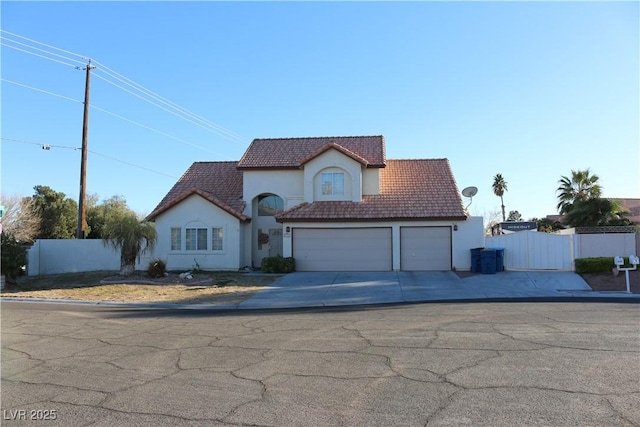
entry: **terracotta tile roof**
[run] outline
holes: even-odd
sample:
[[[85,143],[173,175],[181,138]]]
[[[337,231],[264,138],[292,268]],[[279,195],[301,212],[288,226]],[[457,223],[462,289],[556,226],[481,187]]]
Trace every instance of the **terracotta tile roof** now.
[[[237,169],[238,162],[195,162],[190,167],[147,218],[151,220],[193,194],[197,194],[243,221],[251,219],[242,213],[246,204],[242,201],[243,191],[243,172]]]
[[[335,148],[360,162],[368,167],[385,167],[385,142],[383,136],[352,136],[350,137],[321,137],[266,139],[254,139],[238,164],[239,169],[286,169],[299,168],[306,162],[330,148]]]
[[[281,222],[321,221],[398,220],[402,219],[413,220],[424,219],[428,220],[443,219],[466,219],[461,197],[454,177],[447,159],[421,159],[417,160],[388,160],[386,167],[380,170],[380,195],[363,196],[362,203],[350,202],[316,202],[299,205],[277,216],[277,220]]]

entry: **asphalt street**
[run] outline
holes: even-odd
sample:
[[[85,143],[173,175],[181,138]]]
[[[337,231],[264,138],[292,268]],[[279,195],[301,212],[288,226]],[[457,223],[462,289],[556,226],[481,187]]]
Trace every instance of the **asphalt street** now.
[[[8,302],[1,302],[2,425],[105,426],[200,426],[223,425],[298,426],[390,425],[427,426],[640,426],[640,310],[638,304],[610,303],[433,303],[260,311],[167,310]]]

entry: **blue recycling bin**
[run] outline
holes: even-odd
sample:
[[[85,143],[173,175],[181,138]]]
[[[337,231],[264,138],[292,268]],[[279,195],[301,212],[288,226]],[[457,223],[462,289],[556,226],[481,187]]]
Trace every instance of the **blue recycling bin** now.
[[[487,248],[488,249],[497,251],[496,252],[496,272],[500,272],[504,271],[504,254],[505,248],[495,247]]]
[[[481,274],[496,274],[496,250],[492,249],[485,249],[481,251]]]
[[[496,271],[499,272],[503,272],[504,270],[504,253],[505,249],[503,248],[493,248],[496,252]]]
[[[474,248],[470,250],[471,254],[471,272],[478,273],[482,272],[481,271],[481,251],[485,248],[479,247],[481,248]]]

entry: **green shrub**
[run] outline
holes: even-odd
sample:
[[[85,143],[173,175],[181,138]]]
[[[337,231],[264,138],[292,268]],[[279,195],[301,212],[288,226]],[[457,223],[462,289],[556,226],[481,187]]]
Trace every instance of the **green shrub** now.
[[[261,266],[263,273],[289,273],[295,271],[295,262],[294,258],[290,257],[284,258],[280,256],[275,257],[266,257],[262,259]]]
[[[157,259],[158,260],[153,260],[149,263],[147,271],[150,277],[155,278],[164,277],[166,270],[166,264],[163,260]]]
[[[616,267],[614,261],[614,257],[595,257],[593,258],[583,258],[575,259],[575,263],[576,273],[600,273],[611,272],[612,269]],[[625,267],[630,267],[629,258],[625,257],[624,259],[625,263]]]
[[[22,268],[26,263],[26,251],[23,245],[15,240],[11,235],[2,232],[1,237],[1,259],[0,263],[1,269],[1,274],[5,276],[8,283],[15,283],[15,279],[23,274]]]

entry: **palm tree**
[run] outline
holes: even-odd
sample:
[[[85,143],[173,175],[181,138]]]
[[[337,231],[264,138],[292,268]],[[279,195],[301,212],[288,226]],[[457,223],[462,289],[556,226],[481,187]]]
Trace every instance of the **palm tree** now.
[[[503,196],[507,189],[507,183],[501,174],[498,174],[494,177],[494,181],[492,185],[492,190],[496,196],[500,197],[501,201],[501,205],[503,222],[506,221],[505,208],[503,200]]]
[[[566,214],[572,209],[573,205],[576,201],[585,201],[594,198],[600,198],[602,188],[597,182],[600,178],[596,175],[591,175],[589,169],[582,171],[571,170],[571,177],[564,176],[558,181],[560,185],[555,192],[559,193],[557,197],[559,201],[557,208],[560,214]]]
[[[128,276],[134,273],[136,260],[139,256],[147,251],[153,250],[157,237],[156,231],[153,222],[141,221],[136,217],[135,213],[129,212],[125,212],[120,215],[114,216],[108,220],[103,229],[103,243],[116,249],[121,251],[121,264],[120,275]]]

